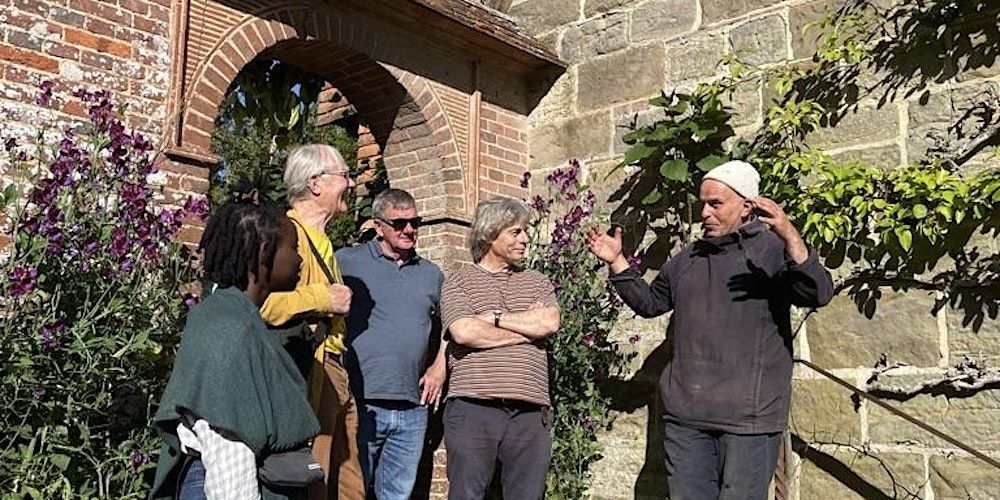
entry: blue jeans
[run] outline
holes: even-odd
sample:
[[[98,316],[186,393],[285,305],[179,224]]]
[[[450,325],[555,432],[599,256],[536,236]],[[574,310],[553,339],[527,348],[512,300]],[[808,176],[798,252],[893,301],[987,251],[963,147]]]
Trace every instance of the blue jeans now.
[[[408,500],[413,490],[423,449],[428,415],[427,407],[404,401],[366,401],[360,414],[358,434],[360,460],[368,497],[380,500]]]
[[[188,466],[182,481],[178,495],[178,500],[205,500],[206,496],[204,492],[205,470],[201,459],[194,459]]]
[[[734,434],[718,431],[707,431],[690,428],[671,422],[665,422],[664,441],[670,500],[697,500],[708,499],[731,500],[761,500],[766,498],[769,485],[774,474],[782,433],[743,435]]]

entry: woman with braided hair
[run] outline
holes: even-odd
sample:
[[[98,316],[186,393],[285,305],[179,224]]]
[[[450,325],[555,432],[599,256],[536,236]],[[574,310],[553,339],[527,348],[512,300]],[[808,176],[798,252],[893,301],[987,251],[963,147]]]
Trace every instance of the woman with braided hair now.
[[[210,282],[205,299],[190,311],[170,378],[154,420],[163,442],[151,498],[210,499],[272,499],[301,498],[306,489],[270,484],[258,464],[267,464],[268,457],[287,456],[302,448],[310,459],[308,444],[320,429],[306,396],[305,383],[295,364],[264,324],[258,309],[272,292],[295,289],[301,263],[297,250],[297,233],[291,221],[276,208],[247,203],[230,203],[218,208],[209,221],[200,245],[206,282]]]

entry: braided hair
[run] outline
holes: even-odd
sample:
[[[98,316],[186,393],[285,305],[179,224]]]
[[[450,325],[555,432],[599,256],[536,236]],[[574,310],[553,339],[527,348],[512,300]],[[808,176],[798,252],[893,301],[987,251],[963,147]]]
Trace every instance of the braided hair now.
[[[216,209],[209,221],[198,248],[203,252],[203,263],[205,278],[215,283],[221,288],[235,286],[241,290],[247,290],[250,274],[256,273],[262,263],[267,270],[269,279],[280,237],[282,220],[285,216],[278,208],[270,205],[258,205],[249,203],[229,202]]]

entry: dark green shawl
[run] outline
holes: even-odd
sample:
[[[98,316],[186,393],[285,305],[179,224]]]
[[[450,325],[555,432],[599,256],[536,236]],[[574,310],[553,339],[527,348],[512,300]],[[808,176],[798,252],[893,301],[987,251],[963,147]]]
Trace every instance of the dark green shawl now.
[[[174,495],[183,458],[176,430],[179,419],[178,408],[186,408],[203,418],[215,429],[244,443],[260,458],[264,454],[296,448],[318,433],[319,426],[306,396],[305,383],[293,361],[266,327],[257,308],[237,288],[218,289],[190,311],[171,376],[154,420],[163,442],[151,498],[170,498]],[[261,494],[264,499],[287,498],[262,487]]]

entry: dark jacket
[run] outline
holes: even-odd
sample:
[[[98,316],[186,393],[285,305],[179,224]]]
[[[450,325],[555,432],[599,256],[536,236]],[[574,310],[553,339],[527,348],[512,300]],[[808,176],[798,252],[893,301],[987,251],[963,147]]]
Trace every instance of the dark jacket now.
[[[244,442],[260,460],[269,453],[287,451],[301,446],[318,433],[319,425],[306,396],[305,382],[292,360],[265,325],[256,306],[237,288],[218,289],[190,311],[172,372],[154,421],[163,441],[151,498],[166,499],[174,497],[183,457],[176,431],[181,409],[186,409],[203,418],[218,432]],[[264,500],[289,499],[288,492],[272,490],[261,483],[261,495]]]
[[[640,316],[651,317],[673,310],[672,355],[660,377],[659,388],[664,410],[664,418],[693,428],[743,434],[771,433],[785,430],[789,407],[792,364],[792,334],[789,315],[789,305],[812,307],[825,305],[833,296],[833,282],[811,248],[805,263],[796,266],[785,252],[783,242],[760,222],[754,221],[725,236],[700,240],[687,247],[665,264],[651,284],[647,284],[635,270],[627,270],[610,278],[627,305]]]

